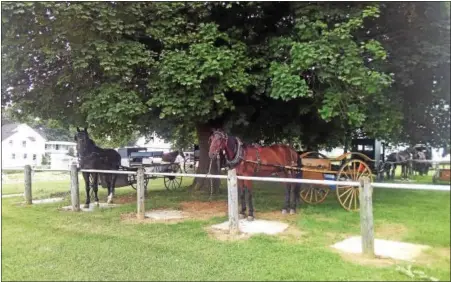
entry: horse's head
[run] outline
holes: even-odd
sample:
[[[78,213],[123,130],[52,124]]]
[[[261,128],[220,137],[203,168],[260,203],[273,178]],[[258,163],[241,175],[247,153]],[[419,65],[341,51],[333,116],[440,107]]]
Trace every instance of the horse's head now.
[[[77,132],[74,137],[74,138],[77,143],[77,149],[79,150],[86,147],[89,144],[90,140],[87,130],[87,128],[85,128],[82,130],[80,130],[77,126]]]
[[[209,151],[209,156],[212,160],[212,158],[216,158],[219,154],[220,151],[226,148],[227,144],[227,140],[228,138],[227,134],[222,131],[218,130],[214,130],[209,139],[210,146]]]

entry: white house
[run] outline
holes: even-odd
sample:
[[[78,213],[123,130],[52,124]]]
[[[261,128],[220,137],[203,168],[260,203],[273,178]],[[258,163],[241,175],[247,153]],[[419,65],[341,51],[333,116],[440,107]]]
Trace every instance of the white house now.
[[[50,158],[50,164],[52,169],[64,169],[68,168],[74,158],[76,158],[76,143],[72,142],[64,141],[47,141],[45,144],[45,152]],[[68,155],[72,152],[73,156]]]
[[[7,168],[20,168],[26,165],[37,166],[41,166],[44,155],[50,156],[50,168],[55,169],[67,169],[74,157],[68,155],[69,151],[73,151],[75,157],[76,155],[76,143],[64,141],[47,141],[45,136],[40,132],[32,128],[26,124],[12,123],[10,124],[2,125],[2,167]]]
[[[26,165],[40,165],[45,151],[45,145],[46,139],[37,131],[25,124],[13,123],[3,125],[1,130],[2,134],[2,167],[6,168],[9,167],[22,167]]]
[[[171,149],[172,144],[168,142],[167,142],[163,139],[156,137],[158,136],[154,133],[153,133],[150,141],[146,143],[146,141],[144,137],[139,138],[136,143],[136,146],[141,147],[145,147],[149,151],[158,151],[169,152]]]

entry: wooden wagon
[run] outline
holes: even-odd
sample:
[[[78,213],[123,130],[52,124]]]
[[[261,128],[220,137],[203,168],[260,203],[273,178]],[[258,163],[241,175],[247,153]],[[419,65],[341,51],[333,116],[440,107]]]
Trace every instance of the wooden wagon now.
[[[433,181],[433,183],[438,183],[438,181],[443,181],[450,182],[451,180],[451,170],[449,166],[449,163],[437,163],[436,167],[435,168],[435,172],[432,179]]]
[[[372,182],[374,176],[369,164],[375,161],[364,154],[356,152],[351,152],[343,154],[336,158],[331,159],[318,152],[307,152],[300,155],[302,164],[301,173],[299,176],[305,179],[332,180],[357,182],[362,176],[368,176]],[[338,201],[343,208],[349,211],[354,211],[359,210],[359,188],[346,185],[309,184],[301,184],[301,189],[300,196],[304,202],[311,204],[318,204],[323,202],[327,197],[330,191],[335,191]]]

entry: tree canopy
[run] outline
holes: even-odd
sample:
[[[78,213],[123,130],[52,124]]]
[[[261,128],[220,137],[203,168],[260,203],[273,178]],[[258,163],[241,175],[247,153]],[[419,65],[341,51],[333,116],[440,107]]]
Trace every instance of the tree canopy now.
[[[200,138],[201,150],[205,150],[205,137],[212,127],[223,127],[250,141],[276,142],[297,140],[306,146],[326,145],[333,146],[342,144],[346,135],[359,130],[366,135],[390,141],[444,143],[449,142],[449,71],[450,63],[449,42],[450,20],[443,8],[448,2],[233,2],[2,2],[2,105],[9,103],[23,114],[59,121],[67,125],[89,126],[96,139],[108,137],[123,142],[134,133],[149,134],[154,131],[163,136],[174,139],[181,146],[186,146],[195,137]]]

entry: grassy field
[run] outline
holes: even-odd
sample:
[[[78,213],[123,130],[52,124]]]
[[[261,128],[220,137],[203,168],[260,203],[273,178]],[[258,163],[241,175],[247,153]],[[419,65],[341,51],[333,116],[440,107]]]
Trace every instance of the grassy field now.
[[[315,206],[303,205],[297,215],[282,217],[280,213],[284,192],[279,185],[255,182],[254,200],[257,218],[279,219],[290,223],[290,230],[281,236],[258,235],[245,240],[228,241],[218,240],[205,229],[212,224],[227,220],[225,211],[212,213],[212,217],[192,218],[172,224],[162,223],[137,222],[127,217],[135,211],[136,192],[130,187],[118,188],[116,200],[124,204],[115,209],[100,209],[90,213],[61,212],[58,208],[69,204],[69,199],[62,203],[26,206],[21,205],[22,198],[2,198],[2,280],[272,280],[415,280],[397,271],[396,266],[407,266],[407,262],[395,262],[379,263],[354,256],[341,255],[329,247],[333,243],[359,233],[359,215],[342,210],[333,193],[324,203]],[[377,189],[374,193],[374,213],[376,238],[431,245],[431,249],[427,251],[414,263],[413,267],[441,280],[450,280],[450,192],[438,192]],[[205,202],[206,206],[222,204],[225,208],[226,192],[224,183],[221,195],[216,196],[210,204],[206,196],[189,194],[184,187],[179,191],[165,191],[161,179],[150,182],[150,198],[146,200],[146,210],[168,207],[182,209],[189,202]],[[33,183],[33,198],[44,198],[56,192],[68,192],[69,179],[56,181],[37,181]],[[19,193],[23,191],[23,183],[3,184],[2,190],[4,194]],[[106,191],[102,188],[99,195],[102,202],[106,200]],[[84,185],[81,185],[81,201],[85,200]],[[431,183],[430,178],[424,177],[419,181]],[[191,183],[192,179],[184,179],[183,186]]]

